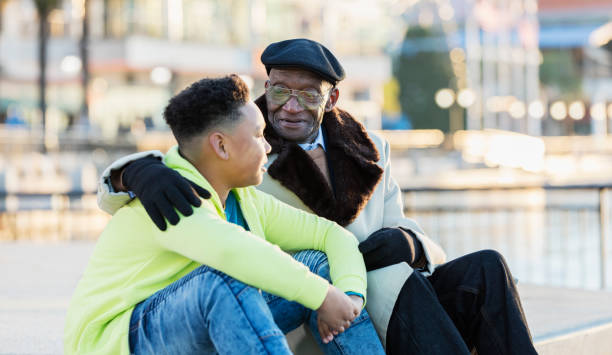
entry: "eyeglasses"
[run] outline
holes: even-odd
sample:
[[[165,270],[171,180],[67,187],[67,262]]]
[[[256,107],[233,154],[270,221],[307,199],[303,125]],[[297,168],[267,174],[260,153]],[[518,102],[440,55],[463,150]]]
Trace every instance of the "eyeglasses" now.
[[[327,93],[323,95],[313,92],[290,89],[283,87],[271,85],[266,88],[266,96],[273,104],[282,106],[289,100],[291,96],[295,96],[299,104],[304,108],[310,110],[316,110],[326,99]]]

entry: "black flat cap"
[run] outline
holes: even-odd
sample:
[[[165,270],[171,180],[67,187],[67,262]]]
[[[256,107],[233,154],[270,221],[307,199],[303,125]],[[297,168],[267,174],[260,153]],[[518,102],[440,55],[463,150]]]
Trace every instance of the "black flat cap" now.
[[[272,68],[284,68],[293,67],[302,68],[313,72],[317,74],[334,85],[345,77],[345,72],[335,56],[325,47],[320,43],[307,39],[292,39],[270,44],[264,51],[261,56],[261,61],[265,65],[268,75]]]

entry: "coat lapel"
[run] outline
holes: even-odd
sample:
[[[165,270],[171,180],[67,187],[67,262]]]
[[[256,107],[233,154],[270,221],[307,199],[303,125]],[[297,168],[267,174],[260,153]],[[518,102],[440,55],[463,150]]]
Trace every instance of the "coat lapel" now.
[[[265,96],[261,96],[255,102],[259,107],[267,122],[264,135],[272,147],[271,154],[278,154],[277,158],[268,168],[268,174],[294,193],[314,212],[318,215],[334,221],[343,226],[350,224],[364,207],[372,195],[384,172],[376,163],[379,159],[379,154],[374,144],[368,136],[363,126],[347,112],[336,108],[324,115],[322,124],[326,135],[326,155],[334,192],[327,184],[323,175],[309,155],[295,143],[289,142],[277,135],[268,120]]]

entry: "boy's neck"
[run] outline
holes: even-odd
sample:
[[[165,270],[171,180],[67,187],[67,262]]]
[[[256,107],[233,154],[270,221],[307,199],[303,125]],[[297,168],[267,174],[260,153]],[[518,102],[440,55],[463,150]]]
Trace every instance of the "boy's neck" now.
[[[209,183],[218,195],[224,209],[227,198],[232,187],[228,186],[227,180],[223,175],[223,169],[210,162],[210,159],[206,159],[203,157],[193,157],[188,153],[182,152],[179,150],[182,156],[192,164]]]
[[[223,179],[219,179],[219,177],[212,173],[210,173],[210,167],[202,167],[196,166],[199,172],[203,175],[213,188],[216,192],[222,204],[222,207],[225,208],[227,198],[231,189],[231,188],[226,185],[222,183]]]

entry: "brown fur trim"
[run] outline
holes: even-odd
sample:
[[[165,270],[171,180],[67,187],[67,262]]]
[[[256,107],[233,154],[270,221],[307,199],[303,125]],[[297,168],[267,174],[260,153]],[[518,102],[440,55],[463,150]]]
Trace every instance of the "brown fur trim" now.
[[[326,156],[334,191],[331,190],[322,173],[309,155],[296,144],[285,140],[276,134],[268,120],[265,97],[261,96],[255,102],[259,107],[267,121],[264,135],[272,147],[272,154],[278,154],[277,158],[268,168],[268,174],[294,193],[314,212],[318,215],[334,221],[343,226],[350,224],[365,206],[372,195],[376,186],[382,177],[383,171],[376,163],[379,159],[379,153],[363,126],[347,112],[336,108],[324,114],[322,123],[326,137]]]

